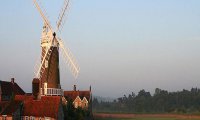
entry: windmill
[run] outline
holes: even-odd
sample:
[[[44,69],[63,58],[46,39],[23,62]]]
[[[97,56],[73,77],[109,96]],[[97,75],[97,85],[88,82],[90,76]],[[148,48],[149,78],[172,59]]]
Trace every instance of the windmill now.
[[[42,33],[41,42],[41,56],[38,63],[35,67],[35,77],[39,79],[40,83],[40,94],[43,95],[63,95],[63,90],[61,89],[60,80],[59,61],[59,53],[61,53],[69,68],[74,77],[77,78],[78,74],[79,74],[80,68],[76,61],[76,60],[73,56],[68,47],[65,46],[61,38],[57,36],[56,32],[61,31],[61,26],[63,25],[63,21],[66,11],[68,8],[69,4],[69,0],[65,0],[64,2],[64,6],[59,15],[56,28],[56,31],[54,31],[49,21],[45,15],[37,1],[38,0],[33,0],[34,3],[43,20],[44,24]]]

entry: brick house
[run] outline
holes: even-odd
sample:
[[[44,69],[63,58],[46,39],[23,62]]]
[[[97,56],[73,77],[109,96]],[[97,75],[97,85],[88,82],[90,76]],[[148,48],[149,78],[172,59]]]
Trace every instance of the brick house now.
[[[14,120],[12,119],[19,120],[63,120],[64,118],[64,116],[62,104],[62,98],[59,96],[42,96],[41,99],[34,99],[34,97],[33,96],[21,95],[16,95],[13,101],[11,101],[3,111],[0,116],[0,120]]]
[[[74,85],[74,90],[72,91],[64,91],[64,97],[68,100],[72,100],[74,107],[77,108],[79,107],[85,109],[91,109],[91,101],[92,103],[91,99],[92,100],[91,88],[90,86],[90,90],[81,91],[77,90],[76,89],[76,85]]]
[[[27,120],[62,120],[64,119],[64,115],[62,106],[63,102],[62,103],[63,98],[60,96],[47,96],[35,97],[34,94],[25,94],[25,92],[14,82],[14,78],[10,81],[12,82],[0,81],[0,86],[1,98],[2,98],[0,102],[1,109],[0,116],[0,120],[10,120],[14,119],[18,120],[22,119]]]
[[[92,101],[91,87],[90,86],[90,90],[82,91],[76,90],[76,86],[74,86],[74,90],[72,91],[66,91],[64,92],[64,96],[50,96],[40,95],[38,88],[39,83],[38,85],[37,79],[33,80],[33,89],[32,94],[25,94],[25,93],[14,81],[12,78],[11,82],[0,81],[0,86],[1,98],[0,105],[1,109],[0,114],[0,120],[14,120],[12,119],[19,120],[63,120],[64,118],[63,105],[66,105],[68,100],[72,100],[75,108],[79,108],[78,107],[92,111],[91,103]]]

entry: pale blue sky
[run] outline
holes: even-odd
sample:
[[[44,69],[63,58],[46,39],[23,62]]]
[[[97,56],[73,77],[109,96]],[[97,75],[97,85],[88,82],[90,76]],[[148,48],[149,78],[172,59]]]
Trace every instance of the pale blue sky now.
[[[70,9],[67,14],[67,18],[61,35],[65,42],[74,54],[78,61],[81,68],[81,74],[77,81],[73,79],[68,69],[61,59],[61,78],[62,88],[68,90],[72,89],[73,84],[77,84],[79,89],[88,89],[91,84],[95,95],[117,97],[127,93],[136,92],[141,89],[153,92],[156,87],[172,91],[191,88],[200,86],[200,0],[107,0],[71,0]],[[8,80],[12,77],[15,77],[18,84],[26,91],[31,91],[31,82],[33,77],[34,65],[40,54],[40,39],[43,22],[38,12],[34,6],[32,0],[5,0],[0,5],[0,61],[0,80]],[[45,7],[51,23],[55,26],[59,12],[63,2],[62,0],[40,0],[44,7]]]

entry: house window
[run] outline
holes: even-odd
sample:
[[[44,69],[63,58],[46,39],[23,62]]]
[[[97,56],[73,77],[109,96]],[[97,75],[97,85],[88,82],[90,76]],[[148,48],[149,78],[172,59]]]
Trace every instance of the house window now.
[[[25,116],[25,120],[29,120],[29,117],[27,116]]]
[[[78,104],[79,103],[75,102],[75,108],[78,108]]]
[[[35,120],[35,117],[31,116],[30,119],[31,120]]]
[[[45,120],[51,120],[50,117],[45,117]]]
[[[45,68],[48,68],[48,62],[49,61],[45,60]]]
[[[82,103],[80,102],[78,102],[78,106],[81,107],[82,105]]]
[[[7,115],[2,115],[3,119],[1,120],[7,120]]]

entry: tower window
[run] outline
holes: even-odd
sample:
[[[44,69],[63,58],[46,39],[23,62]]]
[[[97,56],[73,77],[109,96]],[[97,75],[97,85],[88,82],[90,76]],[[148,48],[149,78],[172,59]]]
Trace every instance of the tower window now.
[[[48,62],[49,61],[45,60],[45,68],[48,68]]]

